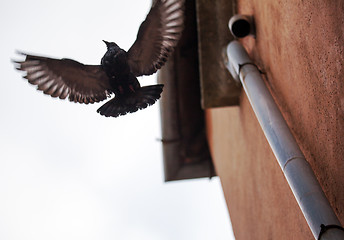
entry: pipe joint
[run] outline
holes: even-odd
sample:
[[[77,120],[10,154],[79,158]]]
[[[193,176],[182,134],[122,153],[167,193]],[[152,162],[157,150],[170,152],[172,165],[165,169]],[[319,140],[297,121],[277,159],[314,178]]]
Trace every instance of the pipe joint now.
[[[326,239],[337,240],[344,239],[344,228],[340,226],[336,225],[327,225],[321,224],[321,228],[318,240],[328,240]]]
[[[242,45],[237,41],[232,41],[227,47],[227,57],[228,61],[226,65],[227,65],[227,68],[235,80],[240,83],[240,73],[244,66],[250,64],[254,65],[253,61],[251,60]]]

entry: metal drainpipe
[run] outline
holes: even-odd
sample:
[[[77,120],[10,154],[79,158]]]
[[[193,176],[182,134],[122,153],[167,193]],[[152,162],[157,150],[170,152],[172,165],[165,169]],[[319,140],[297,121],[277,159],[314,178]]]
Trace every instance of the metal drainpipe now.
[[[237,41],[232,41],[227,48],[228,61],[227,66],[233,77],[241,82],[258,120],[284,174],[311,230],[315,239],[322,240],[330,239],[335,240],[344,240],[344,230],[329,203],[309,164],[302,153],[276,104],[273,99],[262,78],[258,69],[250,59],[244,47]]]

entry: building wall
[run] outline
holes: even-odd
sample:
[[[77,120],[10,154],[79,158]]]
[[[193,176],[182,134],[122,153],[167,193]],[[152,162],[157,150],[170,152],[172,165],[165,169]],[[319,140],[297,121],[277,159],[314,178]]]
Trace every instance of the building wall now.
[[[240,13],[254,15],[257,31],[256,39],[249,37],[241,41],[263,73],[267,84],[304,154],[311,165],[324,191],[340,221],[344,225],[344,57],[344,2],[339,0],[327,1],[306,1],[238,0],[238,9]],[[207,118],[208,136],[215,168],[221,180],[236,238],[241,239],[314,239],[280,168],[266,140],[244,93],[242,93],[239,107],[220,108],[207,110]]]

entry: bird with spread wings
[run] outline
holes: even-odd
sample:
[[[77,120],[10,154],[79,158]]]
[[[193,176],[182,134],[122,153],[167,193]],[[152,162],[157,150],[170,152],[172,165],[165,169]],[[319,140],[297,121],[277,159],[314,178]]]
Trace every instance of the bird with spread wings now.
[[[108,98],[115,93],[115,97],[100,107],[97,111],[102,115],[109,117],[116,117],[142,109],[155,103],[160,97],[163,88],[162,84],[141,87],[137,79],[138,76],[153,74],[164,65],[176,46],[182,34],[184,23],[184,0],[155,0],[146,18],[142,23],[139,29],[136,40],[128,51],[121,49],[116,43],[104,41],[107,46],[107,51],[103,57],[100,65],[86,65],[71,59],[57,59],[21,53],[26,58],[22,61],[14,61],[17,69],[26,72],[25,78],[29,83],[37,86],[37,89],[48,95],[62,99],[68,98],[71,101],[85,104],[99,102]]]

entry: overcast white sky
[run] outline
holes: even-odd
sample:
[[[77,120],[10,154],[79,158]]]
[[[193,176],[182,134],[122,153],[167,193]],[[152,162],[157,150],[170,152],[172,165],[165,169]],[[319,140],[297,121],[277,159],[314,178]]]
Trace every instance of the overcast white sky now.
[[[107,47],[101,40],[114,41],[127,51],[135,39],[138,28],[148,12],[151,0],[100,0],[94,1],[72,0],[6,0],[0,2],[0,24],[1,28],[0,51],[1,80],[0,97],[1,114],[0,119],[0,240],[95,240],[131,239],[150,240],[216,240],[232,239],[228,214],[218,178],[164,183],[161,144],[156,139],[160,138],[160,117],[158,104],[136,113],[115,119],[102,117],[95,110],[103,104],[84,105],[53,99],[44,95],[22,79],[20,73],[15,71],[9,59],[18,57],[14,54],[16,49],[59,58],[66,57],[90,64],[98,64]],[[139,79],[144,86],[155,82],[156,75]]]

